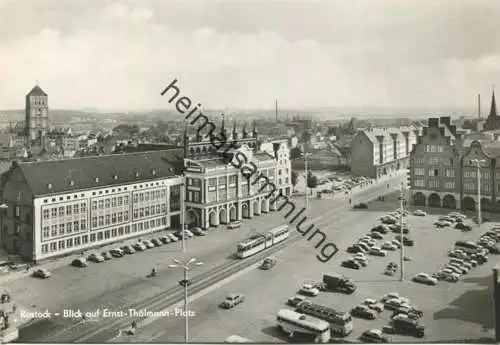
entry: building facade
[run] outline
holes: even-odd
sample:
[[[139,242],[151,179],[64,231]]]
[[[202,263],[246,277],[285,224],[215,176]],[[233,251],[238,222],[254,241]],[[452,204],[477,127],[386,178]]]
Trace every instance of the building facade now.
[[[376,178],[392,174],[401,169],[406,168],[409,164],[409,155],[412,147],[416,142],[418,130],[412,127],[403,127],[399,128],[380,128],[366,129],[359,132],[355,135],[351,143],[351,172],[355,175]]]
[[[487,212],[500,212],[500,141],[482,141],[475,140],[469,145],[464,146],[464,140],[451,124],[448,118],[432,118],[424,130],[412,152],[409,173],[409,180],[411,201],[414,205],[452,209],[475,210],[478,202],[478,165],[479,163],[481,209]]]
[[[27,137],[29,144],[33,144],[41,146],[44,146],[44,141],[49,130],[49,117],[48,96],[37,84],[26,96],[25,111],[26,109],[25,122],[25,134]]]
[[[179,175],[181,169],[176,162],[183,162],[182,149],[134,154],[127,154],[31,163],[14,163],[11,169],[3,176],[5,180],[1,202],[9,206],[1,219],[1,233],[2,245],[8,252],[36,262],[52,257],[59,256],[123,240],[129,238],[167,229],[173,224],[180,224],[181,211],[181,189],[182,179]]]

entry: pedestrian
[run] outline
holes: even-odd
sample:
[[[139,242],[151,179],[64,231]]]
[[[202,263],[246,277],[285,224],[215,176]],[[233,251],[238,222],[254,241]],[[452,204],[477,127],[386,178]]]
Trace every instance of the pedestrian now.
[[[29,272],[30,268],[30,266],[31,265],[27,264],[25,270],[27,272]]]

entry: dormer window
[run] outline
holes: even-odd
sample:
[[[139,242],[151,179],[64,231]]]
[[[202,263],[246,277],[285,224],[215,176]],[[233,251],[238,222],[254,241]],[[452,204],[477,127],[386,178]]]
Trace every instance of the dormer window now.
[[[70,181],[70,186],[74,186],[75,182],[74,181]]]
[[[118,180],[118,176],[116,175],[114,175],[113,178],[115,181]]]
[[[50,184],[47,184],[47,187],[50,191],[52,188],[52,184],[48,183]]]
[[[152,170],[152,175],[156,175],[156,171],[154,170]]]
[[[100,182],[100,178],[98,177],[96,177],[95,180],[96,183]]]
[[[136,172],[135,175],[136,178],[138,178],[140,174],[138,173],[140,172]]]

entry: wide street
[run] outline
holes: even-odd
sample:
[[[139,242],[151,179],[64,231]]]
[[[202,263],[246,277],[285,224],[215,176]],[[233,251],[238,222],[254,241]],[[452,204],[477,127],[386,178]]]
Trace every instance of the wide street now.
[[[236,243],[247,236],[251,228],[260,231],[271,228],[283,223],[283,215],[277,212],[255,218],[246,220],[240,230],[232,231],[223,227],[211,231],[204,237],[193,238],[188,241],[188,253],[184,254],[180,252],[180,243],[172,244],[98,264],[90,264],[87,269],[74,268],[68,265],[53,271],[51,279],[43,280],[28,278],[9,283],[5,286],[22,305],[33,306],[38,310],[48,310],[52,312],[61,312],[65,309],[88,311],[106,308],[117,309],[158,294],[167,289],[177,285],[182,273],[168,268],[174,258],[182,259],[194,256],[205,264],[200,271],[209,269],[231,260],[231,256],[235,251]],[[87,328],[94,328],[97,320],[68,319],[58,315],[47,319],[34,322],[20,332],[19,342],[59,342],[70,341],[86,332]],[[347,200],[344,195],[332,200],[312,200],[308,215],[312,218],[323,217],[318,226],[325,224],[338,230],[350,231],[349,227],[342,229],[335,225],[337,219],[344,217],[348,208]],[[354,192],[360,199],[365,197],[371,199],[388,190],[385,182],[380,185],[373,185]],[[155,265],[158,270],[158,277],[151,279],[145,277]],[[304,200],[295,200],[298,210]],[[311,244],[304,239],[301,243],[305,243],[307,248],[311,249]],[[322,226],[323,231],[330,231],[330,227]],[[397,179],[394,179],[393,185],[398,186]]]
[[[405,247],[405,252],[413,261],[405,263],[405,281],[399,282],[397,277],[389,277],[382,274],[386,265],[391,261],[399,264],[399,251],[391,252],[386,258],[370,257],[368,267],[358,271],[339,267],[341,261],[351,256],[344,249],[361,235],[367,233],[373,225],[378,224],[380,216],[397,207],[397,195],[382,201],[370,202],[368,210],[349,211],[321,226],[342,250],[332,261],[325,264],[318,262],[311,244],[306,241],[300,241],[275,255],[279,259],[277,264],[271,271],[263,271],[257,268],[251,270],[246,274],[197,299],[190,304],[189,308],[195,315],[189,320],[190,342],[221,342],[232,333],[259,342],[284,342],[288,339],[277,330],[275,318],[277,310],[288,307],[284,304],[288,298],[295,295],[302,283],[321,280],[323,273],[330,272],[342,273],[352,278],[359,288],[352,296],[333,293],[323,293],[312,299],[317,303],[346,311],[368,298],[379,298],[387,292],[396,292],[406,297],[424,312],[423,320],[426,326],[426,337],[421,339],[398,335],[391,336],[393,342],[448,341],[486,337],[492,337],[491,269],[498,261],[496,255],[491,255],[488,263],[474,268],[457,283],[440,282],[437,286],[422,285],[410,281],[413,275],[421,272],[434,273],[448,261],[447,252],[456,240],[474,240],[492,225],[488,223],[467,234],[452,228],[436,229],[432,224],[438,216],[432,214],[425,217],[408,216],[408,220],[415,243],[415,247]],[[162,318],[140,329],[136,335],[115,338],[115,342],[182,342],[184,338],[184,318],[176,315]],[[363,331],[388,324],[391,312],[385,311],[376,320],[368,321],[354,318],[354,331],[346,340],[355,341]],[[218,306],[228,293],[243,293],[246,298],[244,303],[231,310],[221,310]],[[394,234],[388,233],[384,240],[393,238]]]

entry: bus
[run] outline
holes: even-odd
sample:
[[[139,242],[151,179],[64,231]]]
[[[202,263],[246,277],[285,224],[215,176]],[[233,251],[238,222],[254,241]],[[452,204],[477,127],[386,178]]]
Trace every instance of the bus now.
[[[225,343],[252,343],[253,341],[249,339],[236,335],[232,335],[228,337],[227,337],[225,341]]]
[[[347,336],[352,332],[353,328],[353,322],[352,318],[350,314],[345,312],[335,310],[335,309],[305,301],[306,302],[299,303],[296,308],[296,312],[305,314],[313,316],[325,321],[330,324],[331,332],[340,336]]]
[[[291,338],[299,336],[308,335],[314,337],[314,342],[327,343],[330,341],[330,326],[328,322],[319,319],[311,316],[298,313],[288,309],[282,309],[278,311],[276,319],[279,329],[288,334]]]
[[[248,257],[266,249],[272,246],[285,240],[289,237],[289,229],[288,225],[282,225],[262,234],[255,234],[248,238],[240,242],[237,247],[237,255],[240,259]]]

